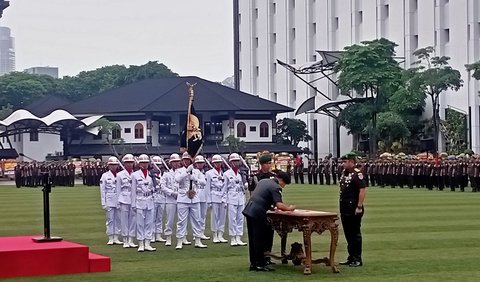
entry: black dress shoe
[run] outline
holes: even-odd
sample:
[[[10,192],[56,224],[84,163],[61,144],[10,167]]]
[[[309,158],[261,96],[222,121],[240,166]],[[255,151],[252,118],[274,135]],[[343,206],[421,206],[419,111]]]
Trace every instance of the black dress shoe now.
[[[275,271],[275,269],[270,268],[266,266],[262,267],[258,266],[255,266],[251,265],[249,270],[251,271],[268,272]]]
[[[277,264],[270,259],[269,259],[265,261],[265,264],[268,265],[273,265]]]
[[[349,266],[350,267],[360,267],[364,264],[360,261],[354,261],[350,263]]]

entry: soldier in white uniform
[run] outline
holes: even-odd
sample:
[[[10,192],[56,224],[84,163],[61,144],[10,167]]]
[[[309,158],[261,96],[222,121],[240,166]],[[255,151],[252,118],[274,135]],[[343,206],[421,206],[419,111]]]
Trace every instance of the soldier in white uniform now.
[[[154,169],[154,173],[156,177],[154,182],[157,186],[154,193],[154,235],[151,242],[167,242],[162,236],[163,232],[163,218],[165,209],[166,201],[166,197],[165,192],[161,190],[161,178],[164,173],[161,169],[162,169],[163,165],[162,159],[158,156],[152,157],[152,162],[155,164]],[[160,169],[160,171],[157,170]]]
[[[239,173],[240,161],[240,157],[237,153],[233,153],[229,156],[229,160],[231,168],[224,173],[224,188],[227,192],[228,215],[229,229],[229,234],[231,238],[230,246],[244,246],[248,245],[240,240],[243,235],[244,219],[242,212],[245,205],[245,186],[243,182],[241,174]]]
[[[119,191],[120,219],[121,231],[123,238],[123,248],[138,247],[133,240],[136,236],[136,219],[134,210],[131,204],[132,184],[132,179],[131,175],[133,172],[134,163],[135,161],[133,155],[127,153],[122,159],[125,169],[117,173],[116,180],[117,191]]]
[[[154,251],[157,249],[150,246],[150,242],[153,236],[153,230],[154,202],[153,193],[155,189],[153,182],[148,170],[148,166],[150,162],[149,157],[143,154],[138,157],[138,160],[140,169],[132,174],[132,205],[136,210],[136,218],[137,238],[139,246],[138,249],[139,252],[148,251]]]
[[[194,163],[195,169],[194,167],[193,174],[195,179],[204,179],[205,181],[199,181],[196,185],[197,196],[199,201],[200,209],[200,224],[202,233],[201,238],[203,240],[210,240],[210,238],[205,235],[206,220],[207,210],[208,206],[207,201],[208,196],[205,187],[206,183],[206,177],[204,173],[205,164],[205,160],[203,156],[199,155],[195,158]]]
[[[175,153],[171,155],[169,161],[170,166],[170,170],[164,173],[160,181],[161,190],[165,193],[166,199],[166,204],[165,208],[166,212],[166,220],[164,233],[166,238],[165,246],[171,246],[171,239],[173,231],[175,218],[177,211],[178,184],[175,180],[175,170],[181,166],[181,157]]]
[[[118,192],[116,184],[116,175],[118,167],[119,162],[116,157],[110,157],[107,164],[109,169],[110,170],[102,174],[100,181],[100,185],[101,201],[102,207],[106,212],[106,232],[109,239],[106,245],[120,244],[124,244],[119,240],[120,230],[120,220],[119,211]]]
[[[206,172],[206,179],[207,201],[211,207],[211,228],[213,235],[213,243],[226,243],[229,242],[225,239],[223,237],[225,226],[226,214],[227,198],[225,189],[224,184],[224,178],[222,168],[223,158],[219,155],[214,155],[212,158],[212,163],[215,168]]]
[[[205,185],[206,183],[204,176],[197,174],[193,174],[194,168],[192,164],[191,157],[185,152],[182,157],[184,163],[184,167],[178,168],[175,172],[175,180],[178,184],[177,211],[178,215],[177,230],[176,234],[177,240],[176,250],[183,249],[183,244],[189,245],[191,243],[186,240],[188,220],[190,222],[195,240],[195,248],[204,248],[208,247],[201,242],[201,237],[202,233],[200,223],[200,206],[196,188],[200,185]]]

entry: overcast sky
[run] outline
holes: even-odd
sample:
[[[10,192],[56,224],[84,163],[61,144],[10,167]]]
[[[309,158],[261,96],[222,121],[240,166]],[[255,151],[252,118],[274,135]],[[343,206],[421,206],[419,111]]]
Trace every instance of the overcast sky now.
[[[75,75],[81,71],[95,69],[102,66],[115,64],[134,65],[144,64],[150,60],[157,60],[181,75],[194,75],[214,81],[220,81],[233,74],[233,51],[232,0],[226,0],[40,0],[10,0],[10,7],[5,10],[0,25],[10,27],[16,44],[16,69],[20,71],[31,66],[59,66],[60,75]]]

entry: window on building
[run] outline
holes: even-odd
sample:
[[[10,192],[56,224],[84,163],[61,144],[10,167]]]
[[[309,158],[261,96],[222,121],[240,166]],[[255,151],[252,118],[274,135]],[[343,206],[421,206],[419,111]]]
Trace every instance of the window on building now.
[[[275,91],[272,95],[272,99],[274,102],[278,102],[277,101],[278,96],[276,92]]]
[[[124,133],[127,133],[125,134],[130,133],[131,133],[131,128],[124,128]]]
[[[312,32],[311,30],[313,36],[314,35],[316,34],[317,27],[316,23],[312,23]]]
[[[258,19],[259,15],[259,11],[257,7],[255,10],[255,19]]]
[[[18,136],[18,140],[19,142],[23,141],[21,140],[22,138],[21,139],[22,135],[23,134],[19,134]]]
[[[33,142],[37,142],[39,140],[38,131],[34,130],[36,131],[31,131],[30,134],[30,141]]]
[[[413,51],[417,50],[418,48],[418,43],[419,37],[418,35],[414,35],[412,39],[412,42],[411,46]]]
[[[273,33],[272,36],[272,40],[275,45],[277,38],[277,34],[275,33]]]
[[[239,122],[237,125],[237,138],[244,137],[246,137],[246,124],[243,122]]]
[[[116,128],[112,130],[112,138],[113,140],[117,140],[121,138],[121,130],[118,128]]]
[[[443,43],[446,44],[450,42],[450,29],[444,29],[443,32]]]
[[[242,44],[241,43],[243,42],[239,41],[238,44],[238,49],[240,53],[241,51]]]
[[[296,30],[297,29],[293,28],[291,30],[291,40],[295,40],[296,34]]]
[[[418,0],[411,0],[411,9],[409,10],[413,11],[417,11],[418,7]]]
[[[262,122],[260,125],[260,137],[269,137],[269,126],[266,122]]]
[[[295,0],[290,0],[290,5],[292,9],[295,9]]]
[[[249,129],[250,132],[256,132],[256,126],[250,126]]]
[[[276,14],[276,3],[272,3],[272,13],[275,14]]]
[[[363,23],[363,11],[358,11],[357,14],[357,25],[359,25]]]
[[[277,73],[277,64],[275,63],[274,62],[272,67],[273,73]]]
[[[257,49],[259,46],[259,38],[257,37],[255,39],[255,43]]]
[[[259,74],[259,66],[256,66],[256,75],[258,78]]]
[[[135,139],[143,139],[144,137],[144,127],[141,123],[137,123],[137,125],[136,123],[134,127],[135,135]]]
[[[335,17],[333,20],[333,22],[332,26],[333,30],[338,30],[339,26],[339,17]]]
[[[241,22],[241,14],[238,14],[238,23],[240,26]]]
[[[387,19],[389,16],[389,5],[383,5],[382,11],[383,17],[383,19]]]

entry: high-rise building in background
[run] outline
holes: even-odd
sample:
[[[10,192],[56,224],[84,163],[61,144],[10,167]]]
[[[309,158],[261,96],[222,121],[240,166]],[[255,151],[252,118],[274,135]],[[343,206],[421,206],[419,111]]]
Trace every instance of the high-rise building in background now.
[[[448,92],[440,98],[440,117],[445,118],[446,109],[455,109],[467,115],[468,127],[471,133],[468,138],[471,148],[476,152],[480,151],[480,121],[479,82],[470,77],[464,65],[480,60],[480,1],[475,0],[324,0],[245,0],[238,1],[238,14],[236,20],[237,41],[235,45],[239,51],[239,63],[236,72],[239,76],[240,90],[292,107],[297,108],[310,97],[316,96],[314,104],[317,108],[329,101],[277,63],[277,59],[297,67],[321,60],[320,55],[315,51],[342,51],[344,47],[364,41],[378,39],[384,37],[398,44],[396,55],[402,58],[402,67],[409,68],[414,60],[413,52],[419,48],[434,46],[436,55],[451,57],[450,65],[461,72],[464,85],[458,92]],[[305,121],[314,140],[307,145],[312,151],[316,148],[317,156],[322,157],[329,153],[344,152],[351,149],[352,139],[342,126],[338,135],[335,120],[324,115],[316,114],[302,114],[296,117]],[[326,78],[313,83],[316,88],[334,101],[340,99],[337,87]],[[312,81],[321,76],[316,74],[301,76],[308,81]],[[432,116],[431,104],[427,101],[425,116]],[[332,75],[332,80],[336,80],[336,76]],[[295,117],[290,112],[289,117]]]
[[[3,75],[7,73],[11,72],[15,70],[15,56],[14,43],[14,39],[11,35],[10,28],[6,27],[0,27],[0,75]]]
[[[55,78],[58,78],[59,74],[59,70],[58,67],[52,67],[46,66],[48,67],[32,67],[24,70],[26,73],[44,75],[48,75]]]

